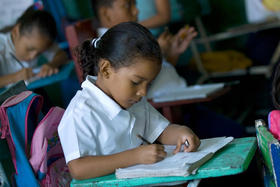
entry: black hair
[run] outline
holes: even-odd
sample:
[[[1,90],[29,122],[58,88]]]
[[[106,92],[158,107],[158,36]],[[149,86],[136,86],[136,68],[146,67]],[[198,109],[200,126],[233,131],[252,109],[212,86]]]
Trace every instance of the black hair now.
[[[55,40],[57,33],[55,20],[54,19],[50,13],[44,10],[37,10],[33,7],[35,6],[30,6],[18,19],[16,23],[17,24],[19,25],[19,31],[21,35],[28,34],[26,33],[31,33],[34,28],[38,29],[39,33],[42,34],[47,37],[52,41]]]
[[[136,57],[140,57],[151,60],[155,63],[161,64],[162,60],[161,50],[158,43],[148,29],[137,23],[133,22],[125,22],[117,25],[108,30],[100,39],[97,43],[96,49],[90,40],[85,41],[79,46],[77,50],[78,54],[77,53],[78,60],[83,71],[84,78],[89,75],[97,76],[99,70],[98,65],[100,58],[108,60],[111,64],[113,68],[117,69],[122,67],[126,67],[130,66],[135,61],[131,60]]]
[[[92,4],[93,11],[96,17],[99,19],[99,17],[98,12],[101,7],[112,7],[112,6],[115,1],[116,0],[91,0],[91,4]]]
[[[276,67],[273,80],[272,87],[272,99],[274,107],[279,110],[280,108],[280,62]]]

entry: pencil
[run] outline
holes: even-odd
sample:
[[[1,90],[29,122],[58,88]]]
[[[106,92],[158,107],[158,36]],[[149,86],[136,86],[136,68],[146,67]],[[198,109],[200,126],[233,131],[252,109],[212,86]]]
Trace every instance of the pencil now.
[[[18,60],[16,56],[12,53],[10,53],[10,54],[23,69],[24,67],[24,66],[21,61]]]
[[[139,138],[144,142],[148,144],[151,144],[149,141],[144,138],[139,134],[137,134],[138,139]]]

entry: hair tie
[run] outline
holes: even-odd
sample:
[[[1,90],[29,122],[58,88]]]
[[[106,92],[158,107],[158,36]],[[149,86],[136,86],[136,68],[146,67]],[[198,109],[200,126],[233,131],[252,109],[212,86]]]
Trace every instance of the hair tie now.
[[[97,48],[97,42],[101,41],[100,40],[100,38],[94,38],[93,40],[92,38],[91,45],[95,47],[93,48]]]

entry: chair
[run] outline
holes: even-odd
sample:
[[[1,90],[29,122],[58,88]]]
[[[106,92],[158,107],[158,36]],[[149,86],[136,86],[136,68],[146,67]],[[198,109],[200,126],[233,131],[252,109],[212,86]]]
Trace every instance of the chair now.
[[[279,187],[280,185],[280,145],[278,140],[274,138],[272,134],[269,132],[265,123],[263,120],[256,120],[255,122],[257,141],[258,139],[258,145],[262,162],[264,178],[264,186],[267,187]]]
[[[69,44],[69,47],[71,55],[74,61],[76,73],[79,81],[80,83],[84,80],[83,75],[82,69],[81,69],[76,57],[75,52],[75,48],[85,40],[91,38],[96,37],[97,35],[96,29],[94,29],[98,27],[98,22],[94,19],[87,19],[79,21],[78,21],[73,24],[66,26],[65,31],[66,38]]]
[[[227,5],[225,2],[216,4],[207,0],[203,2],[208,4],[207,8],[203,7],[203,5],[202,1],[197,1],[196,5],[196,9],[198,9],[192,17],[198,31],[200,37],[194,39],[190,46],[195,62],[196,69],[198,70],[201,75],[197,81],[197,83],[202,83],[207,80],[213,78],[232,77],[236,76],[253,75],[263,75],[267,78],[270,78],[272,74],[274,65],[278,60],[280,56],[280,42],[274,52],[270,60],[266,65],[252,66],[248,68],[244,69],[235,69],[230,71],[222,72],[211,72],[206,69],[204,65],[200,55],[200,51],[198,46],[202,46],[205,50],[205,52],[212,52],[213,50],[212,46],[218,42],[236,38],[247,34],[269,29],[276,28],[280,27],[280,20],[272,20],[263,22],[248,24],[245,12],[245,3],[242,1],[228,1]],[[214,10],[218,10],[220,9],[228,14],[224,15],[225,18],[230,15],[229,9],[233,9],[230,14],[238,13],[233,20],[232,16],[229,20],[236,23],[225,23],[228,24],[227,28],[223,28],[224,31],[211,34],[208,33],[201,18],[206,18],[206,20],[211,22],[209,19],[209,13],[211,12],[214,14],[212,22],[216,23],[215,22],[215,15],[217,17],[218,13],[214,13]],[[214,27],[221,27],[218,22]],[[207,11],[203,11],[203,9],[207,9]],[[237,24],[236,20],[239,20]],[[206,14],[202,12],[207,12]],[[228,7],[233,6],[230,8]]]
[[[252,66],[247,69],[238,69],[227,72],[208,72],[204,67],[198,51],[197,45],[204,44],[207,52],[213,51],[210,46],[210,42],[215,42],[224,40],[229,39],[243,35],[267,29],[280,27],[280,21],[272,21],[254,24],[248,24],[241,26],[229,29],[228,31],[223,32],[208,36],[206,36],[201,20],[197,17],[198,27],[198,31],[204,33],[201,38],[195,39],[191,44],[191,48],[196,64],[197,69],[202,75],[197,82],[201,83],[210,78],[220,77],[237,76],[248,75],[246,74],[253,75],[263,75],[267,78],[270,78],[272,74],[274,65],[276,64],[280,56],[280,42],[276,48],[270,61],[267,65]]]

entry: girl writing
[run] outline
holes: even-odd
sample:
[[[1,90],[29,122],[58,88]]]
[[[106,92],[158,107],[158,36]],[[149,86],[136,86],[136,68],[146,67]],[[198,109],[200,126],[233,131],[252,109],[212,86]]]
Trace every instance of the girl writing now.
[[[160,71],[162,59],[160,47],[149,31],[144,27],[137,23],[129,22],[123,22],[109,29],[101,38],[85,41],[78,51],[78,58],[81,64],[83,73],[87,75],[86,79],[82,84],[82,90],[77,92],[67,108],[59,125],[58,130],[66,161],[69,167],[71,175],[76,179],[84,179],[102,176],[114,172],[116,168],[121,168],[131,166],[137,164],[149,164],[157,162],[163,159],[166,155],[163,145],[157,144],[141,145],[144,141],[137,137],[138,134],[150,142],[158,142],[162,144],[172,144],[177,145],[174,154],[180,150],[181,145],[188,141],[189,146],[184,146],[184,151],[194,151],[198,148],[200,141],[198,137],[188,127],[171,124],[156,110],[148,103],[145,97],[147,93],[148,86],[155,78]]]
[[[57,72],[59,66],[66,63],[68,59],[66,53],[57,46],[54,42],[56,35],[56,25],[53,17],[46,11],[37,9],[32,6],[23,13],[17,21],[11,32],[4,34],[0,34],[0,88],[21,80],[27,80],[34,76],[42,77],[49,76]],[[39,72],[35,72],[33,68],[37,67],[37,62],[38,58],[42,53],[47,62],[41,67]]]

